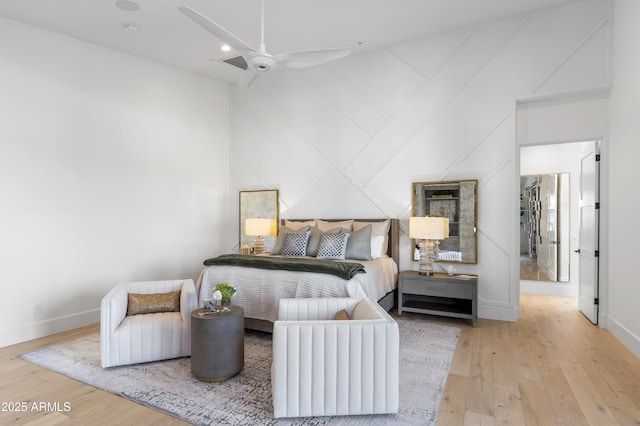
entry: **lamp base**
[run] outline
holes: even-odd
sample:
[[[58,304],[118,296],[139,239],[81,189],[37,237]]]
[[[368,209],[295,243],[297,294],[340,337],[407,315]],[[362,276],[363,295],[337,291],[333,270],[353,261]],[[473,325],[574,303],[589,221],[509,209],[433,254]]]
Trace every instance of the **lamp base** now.
[[[434,265],[434,261],[437,256],[439,249],[439,240],[422,240],[419,245],[420,251],[419,269],[418,272],[419,275],[433,275],[435,269]]]
[[[262,254],[264,253],[265,243],[265,239],[261,236],[259,236],[254,239],[253,244],[253,254]]]

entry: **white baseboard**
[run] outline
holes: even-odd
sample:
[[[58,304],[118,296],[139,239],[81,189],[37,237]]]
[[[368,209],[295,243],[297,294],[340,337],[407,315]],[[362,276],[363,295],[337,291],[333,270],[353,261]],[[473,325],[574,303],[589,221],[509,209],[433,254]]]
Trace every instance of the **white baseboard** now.
[[[578,297],[578,288],[567,283],[545,282],[529,280],[520,280],[520,293],[538,294],[554,296],[573,297]]]
[[[495,306],[482,304],[478,303],[478,317],[480,318],[513,322],[517,321],[519,317],[519,306],[515,307],[505,306]]]
[[[94,310],[86,311],[33,323],[29,323],[18,327],[0,332],[0,347],[3,347],[23,342],[88,325],[94,324],[100,322],[100,308]]]
[[[606,315],[601,315],[599,324],[608,330],[639,358],[640,356],[640,337],[635,334],[617,321],[613,317]]]

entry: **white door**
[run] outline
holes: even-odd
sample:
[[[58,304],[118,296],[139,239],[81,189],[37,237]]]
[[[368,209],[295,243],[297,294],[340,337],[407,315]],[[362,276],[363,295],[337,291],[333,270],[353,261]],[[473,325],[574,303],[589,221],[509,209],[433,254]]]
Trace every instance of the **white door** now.
[[[599,241],[599,160],[598,141],[583,142],[581,147],[580,162],[579,216],[580,223],[579,240],[579,292],[578,299],[579,308],[594,324],[598,324],[598,307]]]

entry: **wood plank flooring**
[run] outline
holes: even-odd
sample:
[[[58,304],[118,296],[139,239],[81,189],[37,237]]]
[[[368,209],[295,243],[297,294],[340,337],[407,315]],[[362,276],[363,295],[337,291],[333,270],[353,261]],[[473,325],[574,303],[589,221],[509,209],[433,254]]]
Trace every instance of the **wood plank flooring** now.
[[[640,361],[607,331],[592,325],[579,313],[575,299],[535,295],[521,295],[521,318],[515,323],[479,319],[475,329],[465,321],[412,315],[415,319],[460,326],[462,331],[450,370],[437,421],[438,426],[453,425],[640,425]],[[0,349],[0,424],[5,425],[134,425],[183,425],[187,424],[172,417],[16,358],[19,354],[98,331],[98,326],[94,325]],[[39,409],[41,402],[50,404]],[[25,402],[26,409],[19,408]],[[65,401],[70,409],[65,409]]]
[[[16,358],[18,355],[67,340],[72,340],[84,335],[100,332],[97,324],[0,349],[0,425],[144,425],[185,425],[189,424],[172,417],[121,397],[84,384],[75,380]],[[50,403],[49,408],[44,404],[41,408],[41,403]],[[70,409],[66,410],[65,403],[69,404]]]
[[[510,323],[479,319],[477,328],[463,327],[451,368],[437,419],[437,426],[452,425],[640,425],[640,360],[606,330],[593,325],[578,311],[576,299],[571,298],[521,294],[521,317],[516,323]]]

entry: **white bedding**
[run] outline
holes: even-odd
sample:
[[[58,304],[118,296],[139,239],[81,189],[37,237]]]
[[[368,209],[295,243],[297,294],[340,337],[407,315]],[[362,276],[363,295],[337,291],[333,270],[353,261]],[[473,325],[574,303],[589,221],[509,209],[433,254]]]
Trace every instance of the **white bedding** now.
[[[439,251],[438,254],[438,259],[441,260],[455,261],[462,262],[462,253],[459,251]]]
[[[280,298],[341,297],[370,297],[377,301],[396,288],[398,267],[391,257],[382,257],[369,261],[350,261],[363,264],[367,273],[356,274],[351,280],[346,280],[333,275],[318,273],[265,270],[254,268],[231,266],[208,266],[203,269],[196,285],[199,296],[199,306],[203,306],[203,300],[211,298],[213,289],[218,282],[227,282],[235,286],[237,291],[232,300],[233,304],[243,307],[245,317],[275,322],[278,315],[278,306]]]

